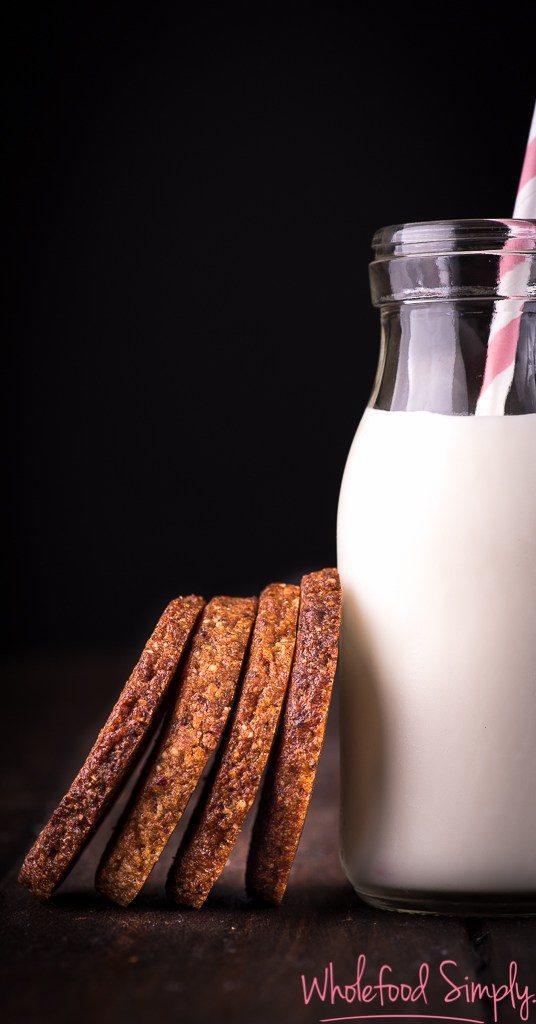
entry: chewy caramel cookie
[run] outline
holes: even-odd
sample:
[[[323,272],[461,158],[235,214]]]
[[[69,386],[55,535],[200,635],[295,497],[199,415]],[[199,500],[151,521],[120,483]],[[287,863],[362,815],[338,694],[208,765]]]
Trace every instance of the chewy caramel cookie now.
[[[251,840],[246,873],[246,885],[248,894],[272,903],[280,903],[284,896],[306,816],[323,741],[333,682],[337,663],[341,608],[341,590],[337,569],[325,569],[305,576],[301,582],[301,596],[295,657],[281,724],[270,761]]]
[[[180,681],[178,695],[162,737],[145,770],[143,778],[105,852],[98,870],[96,884],[99,891],[125,907],[137,895],[176,827],[210,757],[216,748],[230,711],[255,616],[257,602],[255,598],[215,597],[206,606]]]
[[[288,682],[295,645],[300,592],[298,587],[284,584],[272,584],[265,588],[260,597],[248,663],[239,698],[216,769],[205,790],[190,822],[168,877],[167,892],[173,900],[197,908],[201,907],[222,871],[255,798],[271,747]]]
[[[204,604],[202,597],[189,596],[176,598],[167,606],[79,773],[27,855],[19,875],[19,881],[36,895],[44,899],[49,898],[74,864],[141,752],[156,722],[159,709],[172,681],[182,654]]]

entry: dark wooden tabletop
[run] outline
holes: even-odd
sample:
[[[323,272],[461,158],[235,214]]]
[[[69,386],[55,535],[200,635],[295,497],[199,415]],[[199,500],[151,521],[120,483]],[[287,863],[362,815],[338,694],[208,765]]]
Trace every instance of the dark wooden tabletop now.
[[[2,986],[3,1020],[33,1024],[68,1022],[110,1024],[169,1021],[197,1024],[277,1024],[281,1021],[312,1024],[327,1018],[380,1015],[381,1019],[469,1019],[488,1023],[494,1020],[493,997],[444,1001],[448,988],[438,969],[443,960],[456,961],[449,969],[462,985],[474,981],[490,987],[507,983],[510,963],[517,963],[520,997],[505,996],[498,1006],[498,1021],[536,1020],[536,1002],[521,1000],[524,986],[536,993],[536,924],[534,918],[474,920],[395,914],[374,910],[359,901],[345,880],[338,861],[338,783],[336,714],[333,708],[317,784],[286,899],[279,910],[256,906],[243,895],[243,874],[247,835],[243,836],[205,909],[185,912],[165,904],[163,884],[174,842],[134,906],[125,910],[114,907],[92,890],[95,863],[118,810],[111,814],[54,900],[45,906],[16,884],[16,873],[23,855],[80,763],[114,699],[132,659],[132,653],[77,653],[13,659],[5,669],[5,718],[2,757]],[[430,966],[425,1001],[387,1003],[303,1001],[301,977],[322,979],[330,960],[338,984],[353,984],[359,955],[366,956],[366,979],[375,984],[382,963],[392,966],[392,980],[416,986],[421,963]]]

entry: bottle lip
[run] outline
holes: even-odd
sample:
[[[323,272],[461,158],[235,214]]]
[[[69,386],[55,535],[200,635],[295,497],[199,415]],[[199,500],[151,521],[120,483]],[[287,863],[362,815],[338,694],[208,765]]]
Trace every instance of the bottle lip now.
[[[520,219],[483,218],[473,219],[442,220],[396,224],[379,229],[373,236],[372,245],[375,261],[421,254],[438,254],[460,252],[480,252],[500,250],[508,243],[509,252],[532,253],[536,250],[536,219]]]

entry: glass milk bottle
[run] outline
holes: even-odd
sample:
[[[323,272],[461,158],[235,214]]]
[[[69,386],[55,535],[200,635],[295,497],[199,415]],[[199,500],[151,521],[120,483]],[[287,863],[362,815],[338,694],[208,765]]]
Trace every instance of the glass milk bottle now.
[[[381,347],[376,383],[349,453],[341,489],[338,517],[338,559],[344,594],[341,654],[342,861],[350,881],[363,899],[382,908],[446,913],[507,914],[536,912],[536,221],[477,220],[409,224],[376,233],[371,278],[373,301],[381,310]]]

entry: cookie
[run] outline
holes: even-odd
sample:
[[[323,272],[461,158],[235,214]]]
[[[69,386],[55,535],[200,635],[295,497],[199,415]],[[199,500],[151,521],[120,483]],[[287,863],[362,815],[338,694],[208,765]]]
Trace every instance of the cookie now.
[[[305,576],[301,582],[300,608],[295,657],[281,724],[270,761],[251,840],[246,873],[246,886],[249,895],[277,904],[283,900],[307,812],[323,741],[332,688],[337,662],[341,607],[341,592],[337,569],[325,569]]]
[[[180,681],[178,695],[163,734],[145,770],[143,778],[105,852],[97,873],[96,885],[99,891],[123,906],[128,905],[139,892],[177,825],[211,755],[217,747],[232,705],[255,615],[257,602],[255,598],[216,597],[211,600],[205,609]]]
[[[172,681],[182,654],[204,604],[201,596],[178,597],[168,605],[158,622],[120,696],[81,769],[26,857],[18,880],[36,895],[44,899],[49,898],[74,864],[142,750],[157,720],[162,703]]]
[[[217,767],[195,811],[168,877],[167,892],[173,900],[197,908],[201,907],[223,869],[257,793],[276,729],[290,673],[295,644],[299,602],[299,587],[282,584],[271,584],[261,593],[248,663],[239,698]]]

